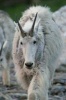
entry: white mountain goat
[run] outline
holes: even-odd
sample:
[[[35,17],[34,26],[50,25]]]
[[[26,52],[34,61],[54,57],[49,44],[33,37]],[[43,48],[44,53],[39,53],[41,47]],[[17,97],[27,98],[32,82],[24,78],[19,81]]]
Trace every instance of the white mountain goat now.
[[[13,29],[15,28],[14,23],[7,13],[3,11],[0,10],[0,66],[4,67],[3,68],[2,76],[3,84],[4,85],[8,85],[9,87],[10,83],[10,73],[9,68],[10,70],[9,66],[10,68],[10,62],[12,58],[12,53],[11,55],[12,51],[12,43],[15,30]]]
[[[61,65],[66,65],[66,6],[61,7],[60,9],[53,13],[53,17],[56,23],[60,29],[61,30],[61,34],[63,39],[63,52],[61,58],[60,56],[60,61],[59,61]]]
[[[62,48],[62,39],[60,33],[60,31],[58,27],[55,22],[54,22],[52,18],[52,14],[49,9],[50,8],[45,7],[37,6],[36,7],[32,7],[27,10],[23,13],[23,15],[20,19],[17,26],[17,23],[16,26],[16,30],[13,43],[13,58],[15,66],[16,77],[18,81],[18,82],[22,87],[28,91],[28,100],[48,100],[48,89],[49,87],[54,74],[54,72],[57,66],[58,59],[61,54]]]

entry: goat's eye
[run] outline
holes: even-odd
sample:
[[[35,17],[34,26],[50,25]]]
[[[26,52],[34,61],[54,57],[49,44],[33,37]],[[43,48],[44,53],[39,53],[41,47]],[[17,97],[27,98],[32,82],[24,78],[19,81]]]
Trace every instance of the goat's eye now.
[[[24,43],[20,42],[21,45],[24,45],[22,44]]]
[[[34,39],[33,44],[36,44],[37,41],[35,40]]]

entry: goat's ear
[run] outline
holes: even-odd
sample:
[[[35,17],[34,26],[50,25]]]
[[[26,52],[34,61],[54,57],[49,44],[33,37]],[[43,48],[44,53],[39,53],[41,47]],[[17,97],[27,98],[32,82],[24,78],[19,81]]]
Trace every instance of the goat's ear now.
[[[8,42],[7,43],[7,39],[3,44],[3,48],[5,48],[6,47]]]

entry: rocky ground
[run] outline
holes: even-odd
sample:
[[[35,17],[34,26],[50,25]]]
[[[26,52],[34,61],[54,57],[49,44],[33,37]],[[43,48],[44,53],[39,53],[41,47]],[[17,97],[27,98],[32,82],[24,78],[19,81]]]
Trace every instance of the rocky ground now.
[[[49,100],[66,100],[66,67],[64,64],[63,66],[59,66],[61,67],[57,69],[55,74],[53,82],[51,88],[49,90]],[[3,86],[2,81],[2,77],[1,76],[3,75],[0,75],[0,100],[26,100],[26,91],[23,90],[17,83],[15,77],[14,69],[15,68],[11,67],[11,86],[9,87]],[[2,74],[2,68],[0,68],[0,74]]]
[[[10,87],[6,86],[3,86],[2,79],[2,70],[4,69],[0,68],[0,100],[23,100],[24,97],[24,100],[26,99],[26,91],[25,91],[17,84],[14,71],[14,67],[12,66],[10,69],[10,74],[11,86]],[[22,97],[23,97],[23,98],[22,99]]]
[[[66,100],[66,66],[59,66],[61,67],[57,69],[55,75],[52,86],[51,87],[49,90],[49,97],[50,99],[48,100]]]

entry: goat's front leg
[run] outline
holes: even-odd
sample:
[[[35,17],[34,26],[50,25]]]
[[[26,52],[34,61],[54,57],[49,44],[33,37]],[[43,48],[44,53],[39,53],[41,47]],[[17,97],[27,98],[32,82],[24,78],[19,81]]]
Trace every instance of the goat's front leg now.
[[[42,70],[43,71],[39,70],[38,71],[36,74],[37,75],[34,75],[29,87],[28,92],[28,100],[48,100],[48,94],[49,80],[49,71],[47,67],[44,71]]]
[[[8,86],[10,86],[10,69],[9,66],[10,68],[9,63],[11,62],[7,61],[9,62],[5,61],[4,63],[5,63],[3,71],[2,76],[3,85]]]
[[[2,75],[3,85],[8,86],[10,86],[10,73],[8,69],[6,68],[4,68]]]

